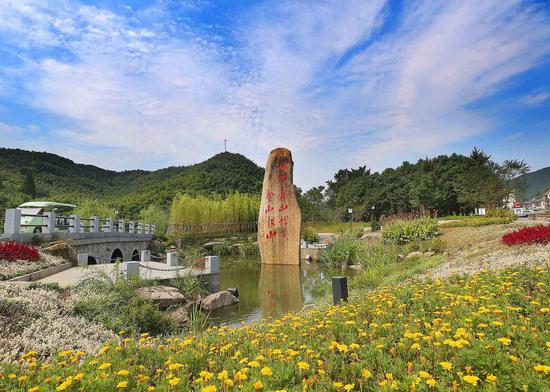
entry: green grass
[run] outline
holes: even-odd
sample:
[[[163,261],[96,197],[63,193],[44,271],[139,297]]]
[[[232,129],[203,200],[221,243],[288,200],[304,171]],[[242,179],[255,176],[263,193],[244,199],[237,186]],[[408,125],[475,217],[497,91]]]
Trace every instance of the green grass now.
[[[301,225],[304,227],[310,227],[314,229],[318,233],[329,233],[342,234],[350,231],[350,222],[305,222]],[[370,227],[369,222],[352,222],[351,229],[352,227],[352,232],[362,231],[363,228]]]

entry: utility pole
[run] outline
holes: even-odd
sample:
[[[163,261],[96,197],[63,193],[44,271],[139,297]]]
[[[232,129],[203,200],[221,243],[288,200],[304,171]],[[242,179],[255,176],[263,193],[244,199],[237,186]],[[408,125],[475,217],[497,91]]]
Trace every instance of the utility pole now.
[[[227,152],[227,139],[224,139],[224,151]]]

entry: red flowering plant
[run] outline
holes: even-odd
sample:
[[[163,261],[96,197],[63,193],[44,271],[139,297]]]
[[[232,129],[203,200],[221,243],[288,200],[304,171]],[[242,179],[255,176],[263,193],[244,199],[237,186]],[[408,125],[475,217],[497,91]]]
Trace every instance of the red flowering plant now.
[[[550,225],[538,225],[534,226],[526,227],[504,234],[502,238],[502,242],[507,245],[529,244],[538,243],[545,244],[550,242]]]
[[[12,241],[7,241],[5,242],[0,242],[0,260],[11,261],[19,260],[32,261],[39,261],[40,257],[39,254],[38,249],[30,246],[26,244]]]

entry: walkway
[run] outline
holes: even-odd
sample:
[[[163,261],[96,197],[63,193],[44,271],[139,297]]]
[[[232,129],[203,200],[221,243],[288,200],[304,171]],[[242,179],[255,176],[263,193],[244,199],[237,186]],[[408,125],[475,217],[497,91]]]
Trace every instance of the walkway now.
[[[110,274],[114,271],[116,264],[103,264],[74,267],[35,281],[46,284],[51,283],[56,283],[63,288],[72,286],[76,284],[82,279],[96,270],[100,270]],[[145,279],[152,280],[158,280],[171,279],[192,272],[191,268],[183,268],[180,266],[167,266],[166,263],[150,262],[141,262],[140,264],[147,267],[140,267],[140,276]]]

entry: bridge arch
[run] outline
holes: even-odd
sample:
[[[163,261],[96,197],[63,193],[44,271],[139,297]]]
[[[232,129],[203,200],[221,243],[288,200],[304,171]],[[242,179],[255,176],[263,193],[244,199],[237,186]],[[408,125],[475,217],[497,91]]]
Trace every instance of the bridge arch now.
[[[134,249],[132,252],[131,257],[131,261],[139,261],[140,259],[140,253],[138,249]]]
[[[110,262],[113,263],[118,259],[124,260],[124,257],[122,251],[118,248],[117,248],[113,250],[113,251],[110,258]]]
[[[87,264],[89,265],[93,265],[98,264],[97,261],[97,260],[94,256],[90,255],[89,254]]]

